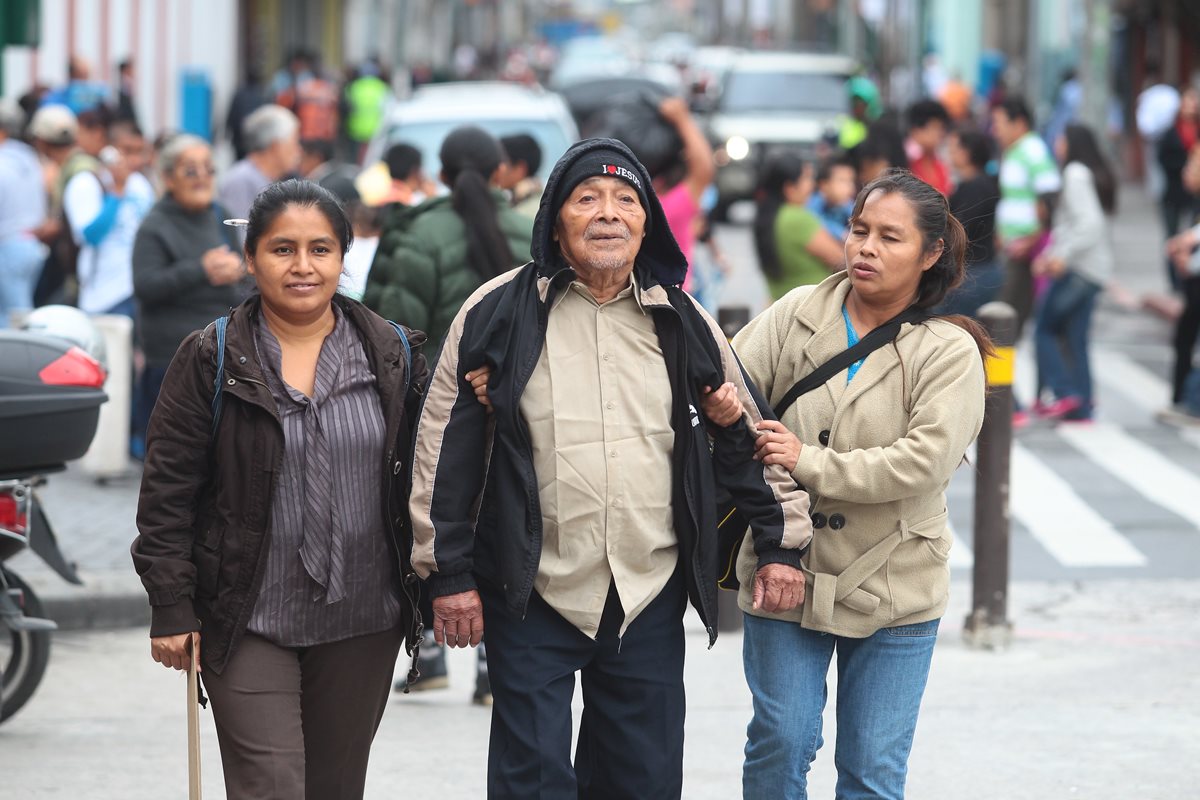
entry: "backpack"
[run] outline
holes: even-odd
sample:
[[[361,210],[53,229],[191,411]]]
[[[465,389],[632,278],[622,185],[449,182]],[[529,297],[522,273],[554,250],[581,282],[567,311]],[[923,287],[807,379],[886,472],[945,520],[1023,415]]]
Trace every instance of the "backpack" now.
[[[214,322],[216,336],[217,358],[217,366],[214,381],[214,393],[211,403],[212,420],[210,438],[214,440],[221,416],[222,405],[224,365],[226,333],[230,316],[218,317]],[[410,344],[402,326],[392,321],[388,320],[400,339],[405,356],[406,368],[404,394],[407,395],[411,380],[412,366],[412,353]]]

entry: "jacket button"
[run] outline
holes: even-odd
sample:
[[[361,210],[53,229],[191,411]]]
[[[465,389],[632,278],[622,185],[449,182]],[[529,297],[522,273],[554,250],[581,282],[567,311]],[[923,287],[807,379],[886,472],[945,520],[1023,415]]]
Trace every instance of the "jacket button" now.
[[[247,360],[248,359],[244,356],[240,356],[242,357],[239,357],[239,363],[241,364],[245,364]]]
[[[838,530],[844,528],[846,521],[845,517],[839,513],[835,513],[829,517],[828,522],[831,529]]]
[[[819,434],[818,439],[819,443],[824,446],[828,446],[830,437],[830,430],[822,430]]]
[[[820,529],[825,527],[827,522],[826,516],[820,512],[815,512],[811,517],[812,525],[814,529]]]
[[[398,460],[394,463],[393,472],[394,475],[399,475],[401,471],[402,467],[402,462]]]

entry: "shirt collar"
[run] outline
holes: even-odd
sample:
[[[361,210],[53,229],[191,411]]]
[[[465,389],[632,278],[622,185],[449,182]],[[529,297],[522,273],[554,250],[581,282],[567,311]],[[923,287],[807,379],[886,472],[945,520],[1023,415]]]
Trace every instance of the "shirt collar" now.
[[[635,269],[631,274],[629,282],[626,287],[621,290],[611,302],[626,299],[632,296],[641,312],[646,315],[647,310],[642,301],[642,293]],[[559,292],[555,298],[551,307],[552,311],[556,309],[570,291],[574,291],[578,293],[593,305],[599,305],[585,284],[576,279],[569,284],[564,291]]]

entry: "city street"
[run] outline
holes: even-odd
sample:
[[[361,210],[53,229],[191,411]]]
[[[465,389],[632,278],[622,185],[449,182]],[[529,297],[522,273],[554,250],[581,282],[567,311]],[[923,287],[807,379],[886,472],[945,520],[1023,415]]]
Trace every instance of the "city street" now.
[[[1200,649],[1200,519],[1193,500],[1200,494],[1200,437],[1161,427],[1151,415],[1165,403],[1168,324],[1142,311],[1122,306],[1109,294],[1096,324],[1099,422],[1088,428],[1031,427],[1017,435],[1013,463],[1013,581],[1010,610],[1016,640],[1006,653],[970,651],[962,644],[961,627],[968,609],[973,473],[964,465],[951,487],[949,505],[959,540],[952,553],[955,580],[911,761],[910,795],[917,798],[1184,797],[1194,790],[1200,759],[1200,675],[1193,666]],[[27,554],[10,563],[36,585],[68,627],[125,625],[115,630],[77,630],[58,633],[48,675],[30,705],[0,730],[0,774],[11,797],[155,798],[181,795],[186,781],[183,681],[150,661],[144,628],[126,627],[145,619],[145,600],[129,562],[138,476],[97,486],[77,469],[52,477],[42,494],[64,550],[81,564],[89,585],[68,587]],[[393,700],[375,745],[367,798],[433,790],[448,800],[483,796],[489,711],[470,705],[472,655],[456,652],[451,658],[452,689]],[[722,798],[736,795],[749,698],[741,673],[739,633],[727,634],[708,652],[694,615],[689,614],[688,717],[685,798]],[[1122,212],[1115,222],[1119,285],[1132,296],[1162,289],[1153,210],[1137,188],[1126,187]],[[764,297],[747,226],[730,225],[717,233],[733,269],[723,302],[760,307]],[[206,796],[221,797],[219,759],[210,715],[204,714]],[[815,797],[833,792],[832,753],[824,749],[811,777]],[[1019,369],[1018,392],[1026,393],[1031,381],[1027,356]],[[827,742],[837,722],[827,713]],[[1160,768],[1167,756],[1176,768]]]
[[[909,797],[1008,800],[1127,797],[1142,800],[1174,800],[1194,796],[1200,761],[1200,674],[1194,667],[1200,648],[1200,581],[1092,581],[1020,582],[1014,586],[1012,608],[1018,637],[1010,650],[1000,653],[968,650],[959,635],[970,587],[956,582],[935,657],[910,766]],[[137,800],[184,797],[187,782],[184,679],[151,662],[144,630],[60,633],[46,680],[29,707],[0,729],[0,767],[5,797]],[[443,800],[475,800],[484,796],[489,711],[470,704],[473,654],[455,650],[450,663],[452,687],[427,696],[393,697],[375,743],[365,797],[375,799],[435,796]],[[739,795],[741,752],[751,701],[741,673],[739,634],[723,634],[711,651],[691,614],[686,673],[689,701],[685,751],[685,799],[722,800]],[[202,713],[205,798],[223,798],[218,752],[210,712]],[[826,714],[825,742],[809,781],[813,797],[833,797],[833,715]]]

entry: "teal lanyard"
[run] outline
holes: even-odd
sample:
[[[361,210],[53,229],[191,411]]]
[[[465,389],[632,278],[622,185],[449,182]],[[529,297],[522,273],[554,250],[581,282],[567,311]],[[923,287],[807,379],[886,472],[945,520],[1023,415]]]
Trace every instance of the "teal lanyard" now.
[[[843,305],[842,310],[842,314],[846,328],[848,347],[852,347],[859,343],[860,339],[852,324],[847,308]],[[847,384],[852,380],[865,360],[865,356],[851,364],[848,368]]]

